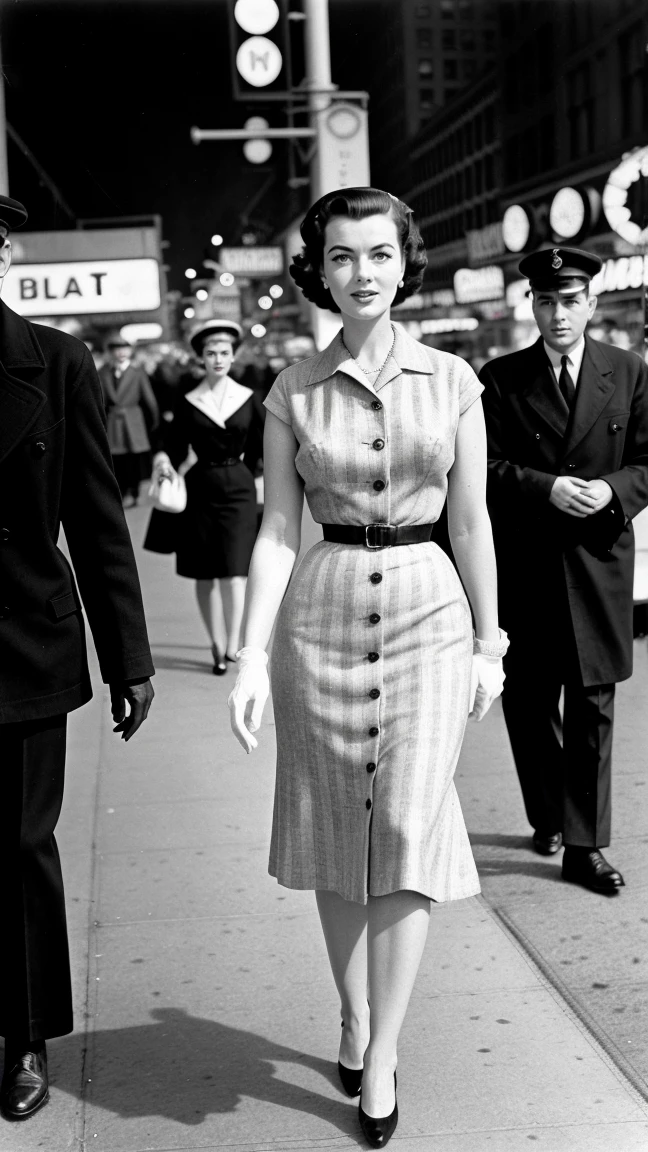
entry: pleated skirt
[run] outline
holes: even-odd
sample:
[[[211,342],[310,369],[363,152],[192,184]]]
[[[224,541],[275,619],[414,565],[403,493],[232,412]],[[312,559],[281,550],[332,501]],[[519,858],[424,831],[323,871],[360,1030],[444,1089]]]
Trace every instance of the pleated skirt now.
[[[279,614],[270,665],[277,737],[277,768],[269,872],[288,888],[333,890],[350,901],[366,903],[367,898],[409,888],[440,902],[477,894],[479,883],[453,778],[463,739],[468,709],[472,647],[471,613],[458,576],[446,555],[433,542],[372,552],[362,547],[320,542],[309,551],[292,580]]]

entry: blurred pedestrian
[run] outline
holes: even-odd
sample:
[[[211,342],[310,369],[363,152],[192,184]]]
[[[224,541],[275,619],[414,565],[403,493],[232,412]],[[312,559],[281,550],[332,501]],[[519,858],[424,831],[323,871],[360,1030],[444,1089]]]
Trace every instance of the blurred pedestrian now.
[[[301,226],[304,248],[290,270],[307,299],[342,316],[343,330],[323,352],[282,372],[268,396],[265,447],[266,510],[251,569],[244,648],[239,652],[240,672],[230,699],[233,731],[247,752],[253,748],[268,688],[266,648],[276,621],[272,668],[278,755],[270,872],[287,888],[314,889],[332,969],[340,996],[343,1028],[338,1071],[347,1093],[361,1096],[360,1123],[370,1145],[383,1148],[395,1129],[397,1041],[425,943],[431,902],[473,896],[479,885],[453,778],[472,698],[479,719],[502,689],[501,657],[507,643],[497,627],[495,560],[485,501],[486,451],[479,381],[462,360],[419,344],[390,322],[390,307],[419,290],[426,263],[425,246],[406,204],[371,187],[328,193],[309,210]],[[474,642],[469,604],[453,565],[430,539],[447,491],[455,556],[474,613],[478,638]],[[311,549],[290,579],[299,547],[304,487],[313,518],[323,524],[324,540]]]
[[[159,409],[148,376],[143,367],[132,363],[132,345],[118,334],[108,340],[106,347],[108,359],[99,370],[107,417],[108,438],[115,471],[125,507],[137,505],[140,483],[151,474],[150,435],[159,423]]]
[[[562,878],[609,895],[624,885],[622,875],[602,856],[611,836],[611,759],[615,684],[632,674],[634,544],[631,519],[648,504],[648,369],[635,354],[593,341],[584,331],[597,306],[588,285],[601,266],[599,256],[574,248],[553,248],[531,254],[520,261],[519,272],[530,279],[534,316],[541,335],[533,347],[496,359],[481,371],[489,448],[489,501],[498,558],[501,618],[511,636],[511,650],[505,661],[504,713],[536,851],[549,856],[564,846]],[[564,713],[559,712],[559,698],[564,687]]]
[[[243,331],[235,321],[214,319],[202,325],[191,337],[192,348],[202,362],[205,378],[189,391],[178,396],[172,421],[162,426],[163,450],[154,456],[155,470],[178,469],[186,461],[190,446],[198,459],[186,474],[187,504],[185,511],[176,515],[154,509],[144,547],[154,552],[176,552],[178,574],[195,580],[199,610],[211,643],[214,674],[223,675],[238,648],[248,570],[257,529],[256,492],[251,467],[243,460],[249,443],[257,444],[256,426],[260,418],[252,390],[234,381],[229,374]]]
[[[67,714],[91,698],[82,605],[86,608],[104,682],[109,683],[115,729],[128,741],[145,719],[154,694],[149,678],[153,674],[136,566],[107,442],[100,384],[91,355],[80,340],[49,327],[28,323],[0,302],[0,487],[3,502],[0,565],[0,875],[2,882],[2,943],[0,947],[0,1032],[5,1037],[4,1071],[0,1093],[0,1109],[7,1120],[26,1120],[48,1100],[46,1040],[73,1031],[72,1002],[63,884],[54,831],[63,801]],[[8,273],[12,249],[6,233],[26,220],[26,210],[18,202],[0,195],[0,280]],[[62,523],[81,598],[69,563],[57,544]]]

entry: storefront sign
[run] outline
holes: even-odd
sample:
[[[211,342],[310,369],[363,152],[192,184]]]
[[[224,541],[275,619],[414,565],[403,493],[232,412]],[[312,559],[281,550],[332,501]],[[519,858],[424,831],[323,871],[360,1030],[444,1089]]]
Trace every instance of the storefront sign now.
[[[605,261],[602,269],[592,280],[590,284],[590,292],[595,295],[607,292],[622,291],[630,289],[640,289],[644,286],[648,286],[648,256],[638,256],[622,257]]]
[[[224,271],[239,275],[254,277],[263,277],[269,275],[280,275],[283,271],[283,251],[281,247],[260,247],[253,245],[238,248],[220,247],[218,255],[218,262]]]
[[[3,300],[22,316],[70,315],[149,311],[157,309],[161,302],[159,264],[154,258],[142,258],[51,263],[28,263],[12,265],[4,280]]]
[[[422,319],[420,323],[421,333],[425,335],[431,335],[445,333],[467,331],[472,331],[479,327],[479,321],[474,317],[465,317],[461,318]]]
[[[506,249],[504,242],[502,222],[498,221],[480,229],[467,231],[466,236],[468,251],[468,256],[471,263],[477,264],[494,257],[505,253]]]
[[[642,178],[648,179],[648,145],[635,149],[625,154],[621,162],[610,174],[603,193],[602,202],[605,215],[610,225],[624,240],[633,245],[647,244],[648,240],[648,227],[643,227],[632,219],[631,210],[627,207],[628,191],[633,184]]]
[[[493,265],[477,269],[459,268],[454,276],[454,290],[457,303],[462,304],[486,300],[496,300],[504,297],[504,275],[501,267]]]
[[[505,211],[502,222],[503,241],[507,250],[516,253],[522,251],[530,238],[533,220],[529,210],[521,205],[511,205]]]
[[[585,195],[578,189],[571,187],[564,187],[557,192],[551,203],[549,211],[549,222],[554,233],[562,239],[572,239],[578,235],[584,227],[588,214],[589,204]]]
[[[398,305],[391,311],[416,311],[434,307],[452,307],[456,302],[454,292],[450,289],[438,289],[427,292],[418,293],[413,295]]]

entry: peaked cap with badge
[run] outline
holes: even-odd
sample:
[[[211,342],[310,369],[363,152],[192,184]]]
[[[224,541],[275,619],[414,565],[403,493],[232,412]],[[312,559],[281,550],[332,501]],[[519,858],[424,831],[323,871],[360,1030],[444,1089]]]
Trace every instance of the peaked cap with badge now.
[[[4,195],[0,195],[0,223],[10,231],[21,226],[27,221],[28,215],[27,210],[21,202]]]
[[[581,249],[564,247],[555,247],[541,250],[530,254],[522,259],[519,265],[519,272],[530,280],[531,289],[536,292],[545,292],[556,291],[565,296],[575,295],[582,290],[601,269],[602,261],[597,255]]]

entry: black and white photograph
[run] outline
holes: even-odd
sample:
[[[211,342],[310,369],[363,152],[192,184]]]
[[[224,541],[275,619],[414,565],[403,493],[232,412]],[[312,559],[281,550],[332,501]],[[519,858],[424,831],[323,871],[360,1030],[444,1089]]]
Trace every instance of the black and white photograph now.
[[[648,1152],[648,5],[634,0],[0,0],[0,1152],[314,1152],[391,1147],[419,1152]]]

